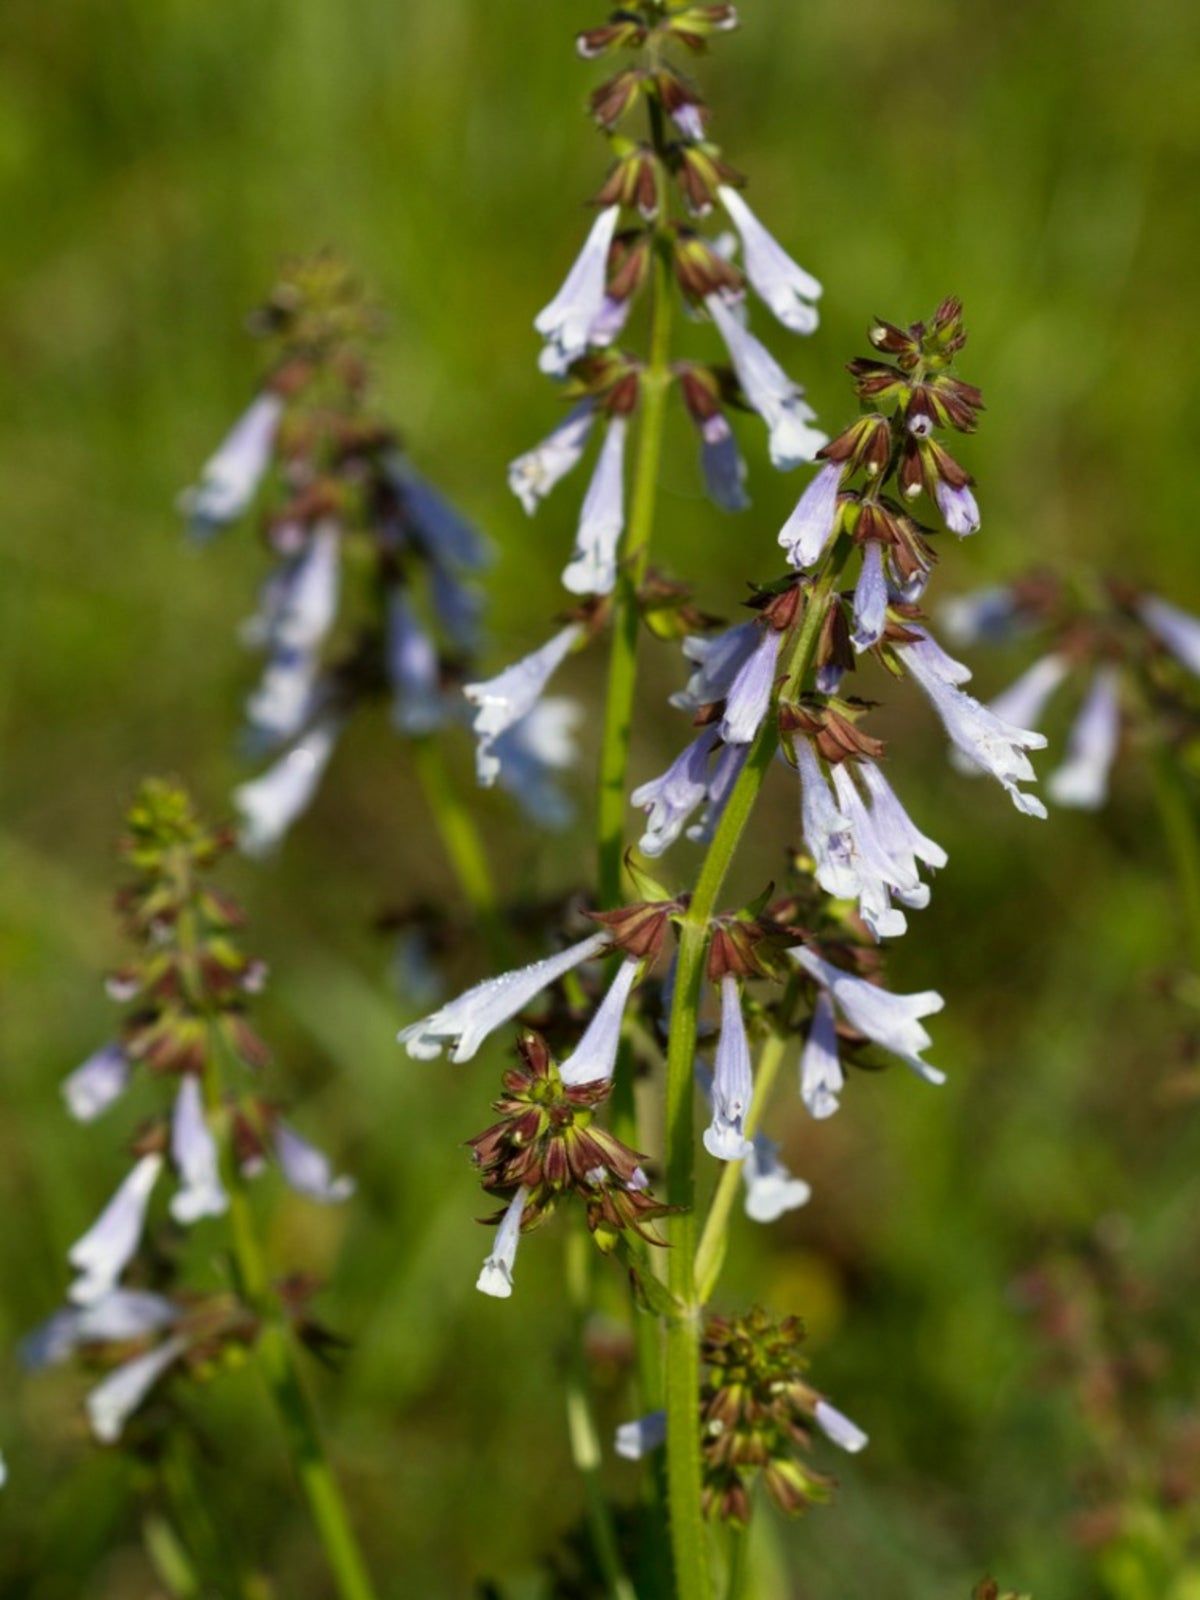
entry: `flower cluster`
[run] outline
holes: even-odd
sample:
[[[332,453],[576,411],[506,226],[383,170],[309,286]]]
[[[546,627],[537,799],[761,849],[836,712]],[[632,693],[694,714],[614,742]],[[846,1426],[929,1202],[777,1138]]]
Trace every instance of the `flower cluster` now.
[[[367,349],[380,321],[343,265],[324,255],[292,267],[252,323],[271,353],[261,391],[182,500],[193,531],[203,537],[238,520],[259,500],[264,540],[274,560],[255,614],[243,627],[245,641],[266,658],[261,678],[246,704],[250,753],[276,757],[265,772],[236,791],[243,848],[257,855],[273,848],[315,795],[347,718],[367,700],[390,700],[392,723],[406,738],[423,739],[462,717],[461,683],[480,644],[481,596],[474,579],[490,558],[482,536],[411,466],[395,428],[373,408]],[[574,705],[559,701],[509,729],[506,740],[514,773],[542,821],[561,821],[566,805],[551,776],[573,759]]]
[[[775,1319],[759,1307],[739,1317],[710,1317],[704,1329],[700,1353],[707,1369],[700,1395],[700,1425],[704,1473],[703,1504],[707,1516],[743,1527],[750,1522],[753,1484],[759,1479],[780,1509],[790,1516],[830,1499],[834,1480],[812,1469],[803,1458],[810,1447],[812,1423],[841,1449],[857,1454],[868,1443],[866,1435],[806,1381],[807,1362],[800,1352],[805,1333],[798,1317]],[[662,1443],[666,1431],[663,1413],[654,1413],[617,1429],[616,1451],[626,1459],[637,1459]]]
[[[107,979],[108,994],[127,1008],[116,1035],[63,1080],[64,1100],[73,1119],[92,1125],[132,1089],[134,1075],[143,1074],[158,1088],[170,1085],[170,1099],[139,1124],[131,1139],[132,1166],[94,1223],[70,1248],[69,1305],[27,1341],[26,1354],[34,1365],[62,1361],[82,1351],[122,1357],[117,1369],[91,1397],[89,1410],[97,1437],[110,1442],[153,1384],[176,1362],[204,1367],[224,1344],[244,1345],[257,1330],[258,1310],[227,1294],[159,1293],[127,1281],[148,1276],[137,1263],[152,1203],[165,1178],[174,1184],[166,1209],[172,1224],[184,1228],[225,1215],[231,1204],[231,1189],[274,1162],[290,1188],[319,1204],[343,1201],[354,1192],[352,1180],[335,1174],[327,1158],[288,1123],[279,1105],[224,1081],[225,1067],[258,1073],[270,1055],[246,1016],[249,1002],[264,987],[265,967],[241,951],[235,937],[243,919],[238,904],[210,882],[210,873],[232,842],[230,830],[203,827],[184,792],[171,784],[148,781],[129,812],[123,850],[133,875],[117,897],[118,911],[138,954]]]
[[[1193,763],[1200,748],[1200,619],[1169,601],[1118,579],[1071,582],[1040,569],[1005,585],[993,586],[946,601],[941,610],[944,626],[958,644],[997,643],[1025,635],[1037,636],[1039,654],[1018,678],[989,704],[996,715],[1037,728],[1052,698],[1070,679],[1083,677],[1087,684],[1067,737],[1064,759],[1046,781],[1047,796],[1059,806],[1098,810],[1107,801],[1111,775],[1126,727],[1148,730]]]

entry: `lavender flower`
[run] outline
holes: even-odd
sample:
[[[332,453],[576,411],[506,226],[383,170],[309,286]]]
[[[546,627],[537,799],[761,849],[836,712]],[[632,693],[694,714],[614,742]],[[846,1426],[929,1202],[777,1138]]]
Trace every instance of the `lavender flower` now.
[[[1099,668],[1068,738],[1066,759],[1047,779],[1047,793],[1057,805],[1082,809],[1099,809],[1107,799],[1110,770],[1117,752],[1120,735],[1119,675],[1115,667],[1108,665]]]
[[[500,738],[528,715],[537,703],[551,677],[583,635],[582,624],[571,623],[541,647],[504,670],[494,678],[465,685],[464,696],[477,708],[472,725],[478,741],[476,759],[478,781],[487,788],[494,784],[500,772],[501,759],[495,748]]]
[[[839,1108],[840,1098],[845,1082],[839,1056],[835,1015],[829,995],[823,989],[817,995],[807,1040],[800,1060],[800,1092],[803,1103],[815,1119],[830,1118]]]
[[[387,665],[394,696],[391,718],[400,732],[417,737],[429,734],[441,726],[445,719],[445,706],[441,690],[437,651],[428,633],[418,621],[404,591],[393,587],[388,600],[387,629]]]
[[[743,663],[729,688],[720,728],[721,736],[727,744],[748,744],[754,739],[766,715],[774,686],[782,634],[768,627],[763,629],[752,653]]]
[[[578,463],[583,455],[596,414],[595,401],[588,399],[577,405],[549,435],[531,450],[513,461],[508,468],[508,485],[520,501],[527,514],[533,515],[538,505],[551,491]]]
[[[801,495],[793,511],[779,533],[778,542],[786,551],[789,564],[797,570],[812,567],[820,560],[833,534],[837,521],[839,492],[843,467],[837,462],[823,464]]]
[[[1138,612],[1148,628],[1185,668],[1200,677],[1200,619],[1178,607],[1158,597],[1146,596],[1138,603]]]
[[[21,1343],[20,1356],[26,1367],[36,1370],[63,1363],[87,1345],[129,1342],[163,1330],[179,1320],[179,1307],[163,1296],[147,1291],[116,1288],[92,1304],[61,1309],[32,1331]]]
[[[115,1287],[121,1274],[138,1247],[151,1194],[163,1167],[163,1156],[149,1153],[141,1158],[127,1176],[91,1228],[69,1250],[68,1259],[79,1275],[70,1288],[69,1297],[76,1304],[87,1305],[100,1300]]]
[[[522,1187],[517,1190],[499,1225],[492,1249],[484,1262],[476,1283],[477,1290],[494,1298],[510,1298],[513,1287],[513,1271],[520,1238],[522,1218],[529,1191]]]
[[[819,323],[814,302],[821,297],[821,284],[795,262],[762,224],[736,190],[726,185],[718,189],[720,200],[741,238],[746,275],[755,291],[783,325],[798,334],[811,334]]]
[[[938,1084],[945,1082],[945,1074],[921,1059],[920,1053],[931,1044],[931,1038],[918,1019],[939,1012],[945,1004],[942,996],[932,990],[909,995],[898,995],[835,967],[801,945],[788,952],[827,992],[835,1007],[850,1026],[889,1053],[900,1059],[927,1082]]]
[[[911,819],[880,768],[870,759],[863,759],[857,768],[871,798],[871,815],[879,836],[890,855],[917,876],[917,860],[936,870],[945,866],[948,858],[944,849],[918,829]]]
[[[318,525],[302,555],[287,571],[282,585],[278,591],[269,625],[271,641],[278,648],[291,651],[313,651],[325,638],[337,614],[340,582],[341,536],[337,524],[327,520]]]
[[[716,727],[708,726],[692,741],[661,776],[640,786],[631,795],[631,803],[647,812],[646,829],[639,843],[639,850],[651,858],[661,856],[678,838],[688,819],[707,796],[709,781],[708,771],[710,758],[719,737]]]
[[[119,1366],[89,1393],[85,1402],[90,1424],[97,1441],[106,1444],[114,1443],[120,1436],[128,1419],[163,1375],[187,1350],[188,1340],[177,1334],[153,1349]]]
[[[945,631],[956,645],[966,647],[983,642],[999,642],[1008,638],[1012,632],[1018,617],[1018,608],[1012,589],[1005,585],[987,587],[943,601],[938,611]]]
[[[707,492],[717,506],[732,513],[745,509],[751,504],[745,488],[747,473],[746,464],[740,453],[729,421],[720,411],[697,424],[701,439],[701,464]]]
[[[853,1422],[825,1399],[821,1398],[816,1401],[813,1413],[814,1419],[830,1441],[851,1454],[860,1452],[869,1442],[868,1436]]]
[[[760,627],[750,620],[711,636],[689,636],[683,643],[683,656],[697,667],[684,689],[670,696],[669,703],[678,710],[693,713],[708,705],[726,698],[738,674],[759,643]]]
[[[77,1122],[89,1123],[97,1119],[125,1092],[133,1069],[122,1047],[116,1043],[109,1043],[99,1049],[62,1081],[61,1089],[70,1114]]]
[[[885,627],[888,601],[887,583],[884,572],[882,547],[877,541],[867,541],[863,549],[861,569],[853,600],[854,627],[852,642],[855,650],[860,653],[874,647],[882,636]]]
[[[801,821],[805,846],[814,862],[816,881],[827,893],[838,899],[853,899],[858,891],[859,878],[855,863],[853,829],[839,808],[813,748],[808,740],[799,738],[793,742],[801,788]]]
[[[1007,722],[946,679],[930,663],[928,652],[900,644],[895,651],[926,693],[952,742],[971,762],[997,779],[1009,794],[1015,807],[1026,815],[1044,818],[1047,810],[1036,796],[1019,790],[1019,782],[1035,780],[1036,774],[1024,751],[1046,747],[1045,736]]]
[[[171,1155],[182,1184],[170,1203],[171,1214],[179,1222],[186,1225],[205,1217],[221,1215],[228,1209],[229,1201],[220,1179],[217,1149],[206,1120],[198,1077],[189,1073],[183,1077],[176,1098],[171,1131]]]
[[[811,1197],[811,1188],[806,1182],[794,1176],[779,1159],[778,1145],[763,1133],[757,1133],[752,1137],[751,1148],[743,1161],[742,1172],[745,1187],[744,1210],[749,1219],[764,1224],[772,1223],[787,1212],[806,1205]]]
[[[577,757],[576,732],[584,714],[578,702],[565,696],[545,696],[517,723],[496,740],[493,751],[499,763],[498,783],[512,794],[533,821],[546,828],[565,827],[572,817],[572,805],[552,776],[573,766]]]
[[[968,485],[956,487],[939,478],[935,486],[935,498],[943,518],[950,531],[961,537],[975,533],[980,525],[980,513],[974,494]]]
[[[275,1154],[285,1181],[294,1192],[320,1204],[339,1204],[352,1197],[357,1186],[350,1176],[335,1176],[329,1158],[284,1121],[276,1120],[273,1125],[272,1136]]]
[[[1064,656],[1051,653],[1037,660],[1004,691],[989,702],[990,711],[1004,720],[1018,726],[1037,727],[1048,702],[1066,677],[1070,669],[1070,663]]]
[[[609,594],[615,585],[617,547],[624,524],[624,457],[628,423],[625,417],[617,416],[610,421],[593,476],[583,503],[572,557],[562,575],[563,586],[575,594]]]
[[[666,1439],[666,1411],[659,1410],[642,1417],[619,1425],[615,1432],[614,1447],[616,1454],[624,1459],[634,1461],[639,1460],[662,1446]]]
[[[399,492],[415,535],[436,570],[444,571],[455,569],[470,572],[481,571],[489,565],[490,553],[487,543],[477,529],[403,459],[397,456],[392,464],[392,478]]]
[[[316,703],[319,662],[314,653],[305,650],[280,649],[270,657],[259,683],[246,700],[246,717],[257,743],[272,747],[298,737],[311,717]]]
[[[739,382],[749,404],[762,418],[769,430],[769,448],[772,464],[781,470],[787,470],[806,460],[812,460],[826,441],[826,436],[809,425],[815,421],[815,414],[803,399],[803,389],[792,381],[760,342],[750,333],[718,295],[710,295],[705,303],[725,343]]]
[[[737,980],[731,973],[721,978],[721,1029],[716,1050],[711,1094],[712,1119],[703,1136],[705,1148],[714,1158],[725,1161],[742,1160],[752,1148],[744,1133],[744,1122],[753,1090],[750,1056]]]
[[[699,822],[686,829],[689,841],[701,844],[710,843],[735,785],[745,764],[749,751],[749,745],[725,745],[719,750],[710,773],[705,806]]]
[[[269,465],[284,407],[280,395],[268,392],[256,398],[235,425],[203,469],[200,483],[180,496],[180,506],[189,518],[192,532],[204,536],[238,519],[249,506]]]
[[[327,719],[314,726],[277,762],[258,778],[240,786],[234,791],[233,800],[242,822],[238,840],[246,854],[257,857],[270,853],[280,842],[295,820],[310,804],[330,759],[340,730],[335,720]]]
[[[606,208],[598,215],[578,256],[556,296],[535,318],[534,325],[551,349],[554,366],[564,368],[587,351],[591,328],[603,310],[607,280],[607,265],[620,209],[614,205]]]
[[[450,1059],[459,1062],[471,1059],[490,1033],[524,1009],[545,988],[571,970],[599,954],[611,942],[608,934],[602,931],[550,957],[521,968],[483,981],[426,1017],[402,1029],[397,1037],[412,1058],[429,1059],[439,1056],[446,1045],[450,1045]]]
[[[640,969],[639,960],[625,959],[619,968],[602,1003],[596,1011],[572,1053],[560,1066],[559,1074],[563,1084],[574,1085],[610,1079],[613,1073],[620,1041],[624,1011]]]

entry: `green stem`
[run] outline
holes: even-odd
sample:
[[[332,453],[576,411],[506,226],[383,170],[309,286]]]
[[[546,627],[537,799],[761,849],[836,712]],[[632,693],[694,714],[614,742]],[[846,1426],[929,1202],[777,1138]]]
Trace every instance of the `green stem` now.
[[[160,1514],[152,1513],[143,1522],[143,1543],[148,1557],[159,1580],[174,1600],[197,1600],[202,1593],[201,1585],[183,1543],[167,1519]]]
[[[504,964],[507,954],[507,942],[498,909],[496,890],[479,833],[446,763],[443,749],[437,734],[412,740],[414,765],[432,817],[450,864],[464,897],[478,920],[492,957]]]
[[[724,1259],[727,1228],[738,1191],[743,1162],[735,1161],[724,1165],[710,1205],[696,1253],[695,1271],[698,1299],[702,1305],[708,1302],[715,1288]],[[744,1130],[747,1138],[752,1138],[758,1127],[787,1051],[788,1040],[785,1035],[773,1033],[763,1046],[756,1069],[753,1097],[745,1119]]]
[[[749,1529],[731,1525],[729,1532],[728,1563],[726,1583],[726,1600],[742,1600],[749,1571]]]
[[[1187,924],[1190,958],[1195,971],[1200,974],[1200,835],[1196,810],[1186,777],[1168,746],[1159,740],[1151,754],[1155,793],[1161,821],[1174,860],[1177,882]]]
[[[666,401],[671,380],[669,345],[673,306],[670,263],[664,246],[657,240],[654,247],[649,358],[641,376],[639,441],[629,519],[622,546],[622,564],[612,606],[612,638],[600,757],[597,814],[600,903],[606,909],[620,902],[628,760],[637,669],[636,662],[639,627],[638,592],[645,575],[656,506]]]
[[[668,1284],[683,1311],[667,1325],[667,1425],[668,1487],[678,1600],[709,1600],[712,1590],[701,1498],[701,1456],[698,1420],[702,1299],[698,1297],[695,1266],[694,1065],[697,1024],[710,922],[735,854],[778,745],[777,723],[772,709],[759,731],[708,848],[681,930],[667,1056],[666,1113],[666,1183],[668,1203],[684,1209],[672,1224]],[[849,540],[841,538],[808,596],[803,621],[785,662],[785,686],[800,689],[812,665],[827,602],[849,553]]]
[[[581,1478],[592,1546],[609,1600],[637,1600],[636,1593],[622,1565],[610,1511],[601,1482],[602,1451],[589,1398],[583,1340],[590,1296],[592,1253],[589,1237],[579,1218],[572,1218],[566,1241],[566,1280],[572,1315],[569,1344],[566,1396],[568,1432],[573,1462]]]

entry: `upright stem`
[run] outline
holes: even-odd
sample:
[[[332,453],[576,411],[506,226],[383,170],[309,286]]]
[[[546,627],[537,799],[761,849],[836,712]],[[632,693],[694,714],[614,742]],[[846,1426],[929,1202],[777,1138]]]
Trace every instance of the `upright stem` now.
[[[666,1360],[668,1487],[678,1600],[709,1600],[712,1590],[701,1498],[701,1457],[698,1413],[700,1377],[699,1344],[703,1301],[698,1294],[695,1265],[694,1064],[698,1016],[709,926],[728,872],[779,742],[773,710],[764,720],[713,836],[682,924],[667,1053],[666,1116],[666,1183],[668,1203],[684,1209],[672,1224],[667,1281],[682,1311],[668,1323]],[[800,688],[811,667],[826,606],[849,552],[848,540],[840,540],[808,596],[803,622],[785,663],[785,683]]]
[[[670,264],[663,245],[654,242],[649,359],[642,375],[639,439],[630,514],[622,548],[622,562],[612,611],[612,639],[600,758],[597,815],[600,903],[608,909],[620,901],[628,759],[635,688],[639,616],[637,596],[646,571],[657,497],[666,401],[670,382],[669,345],[673,306]]]
[[[412,742],[414,764],[432,817],[454,874],[465,899],[478,920],[492,957],[503,963],[507,954],[507,942],[499,914],[496,891],[479,833],[448,768],[438,734],[415,738]]]
[[[1200,974],[1200,834],[1195,805],[1185,776],[1169,747],[1159,740],[1152,753],[1152,761],[1155,795],[1162,824],[1172,855],[1185,915],[1191,963],[1195,972]]]

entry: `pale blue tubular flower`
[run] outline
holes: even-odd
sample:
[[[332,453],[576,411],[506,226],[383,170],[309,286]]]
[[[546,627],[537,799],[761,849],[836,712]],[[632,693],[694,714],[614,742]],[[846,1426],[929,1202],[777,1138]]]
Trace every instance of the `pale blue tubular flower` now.
[[[749,1051],[737,979],[730,973],[721,978],[721,1027],[715,1054],[711,1094],[712,1118],[703,1135],[704,1147],[714,1158],[725,1161],[741,1160],[749,1154],[752,1147],[744,1132],[744,1121],[754,1091]]]
[[[789,564],[799,570],[811,568],[820,560],[832,537],[837,522],[840,486],[843,468],[841,463],[829,462],[822,465],[801,494],[794,509],[778,535],[778,542],[786,551]]]
[[[726,698],[739,672],[759,642],[759,625],[752,620],[734,626],[712,636],[688,636],[682,646],[684,657],[696,667],[684,689],[671,695],[668,702],[676,709],[692,713]]]
[[[1146,596],[1138,604],[1138,613],[1145,624],[1163,645],[1186,669],[1200,677],[1200,618],[1156,596]]]
[[[905,644],[906,660],[915,661],[931,676],[939,679],[946,684],[960,686],[972,679],[972,669],[949,655],[927,629],[917,625],[909,625],[906,630],[915,636],[913,640]]]
[[[577,594],[609,594],[615,585],[617,570],[617,548],[624,525],[624,467],[628,420],[621,415],[611,418],[582,507],[572,556],[562,574],[562,584],[571,592]]]
[[[111,1042],[100,1048],[62,1081],[61,1090],[71,1118],[82,1123],[90,1123],[99,1117],[121,1097],[128,1085],[133,1067],[119,1043]]]
[[[956,686],[935,663],[928,650],[905,644],[896,646],[895,653],[927,695],[953,744],[968,760],[997,779],[1009,794],[1015,807],[1024,814],[1042,818],[1046,817],[1045,805],[1034,795],[1020,790],[1019,783],[1037,778],[1025,751],[1044,748],[1047,742],[1042,734],[1010,724]],[[926,635],[925,646],[933,643]]]
[[[85,1403],[93,1434],[100,1443],[111,1444],[120,1438],[126,1423],[170,1367],[184,1355],[190,1342],[183,1335],[175,1335],[145,1353],[135,1357],[118,1367],[90,1392]]]
[[[915,877],[918,871],[917,862],[922,862],[931,869],[939,870],[946,865],[948,858],[945,850],[921,831],[913,822],[879,766],[865,757],[858,763],[858,771],[870,797],[871,816],[878,834],[889,854],[908,868]]]
[[[284,405],[280,395],[268,392],[258,396],[238,421],[203,469],[199,484],[180,495],[180,507],[189,519],[190,530],[199,537],[205,537],[240,518],[250,505],[269,466]]]
[[[522,1187],[517,1190],[498,1227],[492,1248],[482,1266],[476,1284],[477,1291],[494,1298],[510,1298],[513,1291],[513,1273],[520,1237],[523,1215],[529,1191]]]
[[[585,713],[577,700],[561,696],[547,696],[538,701],[525,717],[498,738],[493,749],[499,762],[498,785],[513,796],[528,817],[540,826],[552,829],[566,828],[574,814],[574,808],[555,776],[575,766],[578,754],[577,734]]]
[[[977,501],[969,485],[955,487],[939,478],[935,486],[935,498],[943,518],[949,530],[961,538],[977,532],[981,521]]]
[[[617,1455],[624,1459],[634,1461],[642,1459],[665,1443],[667,1419],[665,1410],[658,1410],[642,1417],[619,1425],[615,1431],[614,1448]]]
[[[863,548],[860,574],[854,594],[853,605],[854,626],[852,636],[853,648],[859,653],[871,649],[878,643],[884,632],[888,602],[888,586],[884,571],[882,546],[875,540],[866,542]]]
[[[491,553],[487,542],[475,526],[399,455],[392,463],[392,478],[407,514],[410,532],[437,571],[479,572],[487,568],[491,560]]]
[[[1004,720],[1020,726],[1038,727],[1049,701],[1068,675],[1071,665],[1065,656],[1052,653],[1039,658],[1006,689],[989,702],[990,710]]]
[[[687,828],[687,838],[694,843],[707,844],[711,842],[733,789],[741,773],[749,753],[749,745],[724,745],[718,751],[710,773],[706,801],[699,822]]]
[[[599,213],[578,256],[556,296],[535,318],[534,327],[547,343],[552,370],[563,370],[587,351],[592,327],[601,316],[606,298],[608,260],[621,207],[612,205]]]
[[[918,909],[928,903],[929,887],[921,883],[914,867],[910,870],[907,863],[893,858],[882,841],[856,787],[847,763],[839,763],[831,772],[839,809],[851,827],[854,860],[858,881],[857,894],[860,914],[877,939],[901,936],[907,929],[906,917],[891,904],[893,895],[904,904]]]
[[[575,1085],[611,1079],[614,1070],[621,1036],[624,1013],[642,964],[638,960],[627,959],[622,962],[603,1001],[594,1014],[572,1053],[559,1067],[559,1076],[564,1084]]]
[[[483,641],[482,620],[484,604],[482,595],[477,587],[463,582],[454,572],[436,562],[430,569],[430,592],[437,623],[449,644],[464,655],[473,656],[481,649]]]
[[[69,1291],[71,1301],[79,1305],[90,1305],[102,1299],[115,1288],[122,1273],[138,1248],[151,1195],[163,1167],[163,1156],[149,1153],[140,1159],[126,1177],[91,1228],[68,1251],[68,1260],[78,1274]]]
[[[1020,613],[1015,594],[1008,585],[993,585],[943,601],[938,609],[940,620],[947,634],[955,645],[967,647],[986,642],[1001,642],[1009,638],[1018,626]]]
[[[796,334],[811,334],[819,324],[815,303],[823,293],[821,284],[794,261],[763,225],[736,189],[724,184],[717,190],[721,203],[741,238],[744,270],[753,289],[783,325]]]
[[[254,857],[267,855],[277,847],[291,826],[312,801],[335,747],[341,726],[334,718],[327,718],[312,727],[272,766],[257,778],[235,789],[233,798],[240,820],[239,842],[245,853]]]
[[[186,1226],[205,1217],[221,1215],[228,1209],[229,1200],[220,1178],[217,1147],[206,1118],[199,1080],[193,1073],[184,1074],[177,1092],[171,1125],[171,1157],[180,1180],[180,1187],[170,1201],[171,1216]]]
[[[167,1329],[179,1320],[180,1308],[169,1299],[150,1291],[116,1288],[91,1305],[62,1308],[29,1333],[20,1344],[20,1357],[26,1367],[37,1370],[69,1361],[80,1349],[92,1344],[127,1343]]]
[[[288,742],[298,736],[309,722],[318,703],[320,690],[320,663],[315,653],[307,650],[277,649],[269,659],[258,684],[247,698],[245,708],[251,746],[271,749]]]
[[[839,808],[815,750],[807,739],[798,738],[793,741],[801,792],[801,822],[805,846],[815,865],[816,881],[825,892],[838,899],[852,899],[857,896],[859,885],[853,828]]]
[[[868,1436],[861,1428],[824,1398],[818,1398],[813,1409],[813,1418],[830,1441],[848,1453],[857,1454],[870,1442]]]
[[[747,467],[738,447],[732,428],[724,414],[719,411],[696,424],[701,440],[701,465],[707,493],[714,503],[723,510],[734,512],[746,509],[751,503],[746,489]]]
[[[919,1019],[940,1011],[944,1005],[943,996],[932,990],[909,995],[898,995],[834,966],[803,946],[791,948],[789,953],[808,974],[828,993],[835,1009],[851,1027],[884,1050],[902,1061],[927,1082],[941,1085],[946,1075],[922,1059],[921,1052],[933,1042]]]
[[[487,788],[495,783],[501,771],[501,753],[496,749],[501,737],[528,716],[540,699],[550,678],[583,637],[583,626],[572,622],[539,648],[490,679],[469,684],[464,687],[464,696],[476,709],[472,725],[477,739],[476,765],[478,781]]]
[[[596,415],[595,401],[586,399],[572,409],[565,419],[539,444],[510,463],[507,476],[509,486],[528,515],[533,515],[539,504],[566,475],[574,469],[582,458]]]
[[[801,1100],[814,1119],[826,1119],[838,1111],[845,1082],[839,1054],[835,1014],[828,994],[822,990],[817,993],[808,1035],[801,1057],[799,1071]]]
[[[1110,772],[1119,747],[1121,719],[1118,668],[1103,664],[1096,671],[1091,686],[1069,734],[1065,761],[1047,778],[1047,795],[1058,806],[1092,810],[1099,809],[1107,800]]]
[[[804,390],[791,380],[762,344],[744,327],[738,317],[718,294],[706,298],[705,304],[723,339],[740,385],[748,403],[768,426],[770,459],[778,470],[787,470],[812,459],[827,440],[826,436],[812,425],[816,419],[814,412],[804,399]]]
[[[274,593],[272,610],[267,621],[269,643],[276,649],[300,652],[315,651],[324,640],[336,618],[340,591],[341,535],[336,523],[328,519],[317,526],[302,553],[285,571],[281,583]]]
[[[388,596],[386,649],[388,674],[393,692],[392,719],[398,731],[417,738],[433,732],[445,722],[446,704],[441,688],[437,651],[428,633],[418,620],[405,591],[395,586]]]
[[[762,1224],[772,1223],[788,1212],[804,1206],[811,1198],[811,1188],[805,1181],[794,1176],[780,1159],[778,1145],[766,1135],[760,1132],[753,1135],[750,1152],[744,1158],[742,1170],[745,1191],[743,1207],[748,1218]]]
[[[708,794],[710,758],[719,738],[718,730],[710,724],[688,745],[660,777],[639,786],[631,795],[631,804],[647,812],[645,832],[639,842],[640,852],[652,858],[660,856],[678,839],[691,815],[705,800]]]
[[[419,1059],[434,1059],[449,1045],[450,1059],[456,1062],[470,1060],[490,1033],[517,1015],[550,984],[607,949],[612,941],[607,932],[599,932],[546,959],[481,982],[429,1015],[401,1030],[398,1037],[410,1056]]]
[[[285,1182],[293,1191],[318,1204],[340,1204],[351,1198],[357,1189],[354,1179],[345,1175],[336,1175],[328,1156],[281,1119],[275,1119],[271,1131],[274,1152]]]
[[[721,736],[728,745],[749,744],[755,737],[767,713],[775,681],[782,634],[773,628],[761,628],[760,636],[752,652],[740,667],[729,688],[720,727]]]

